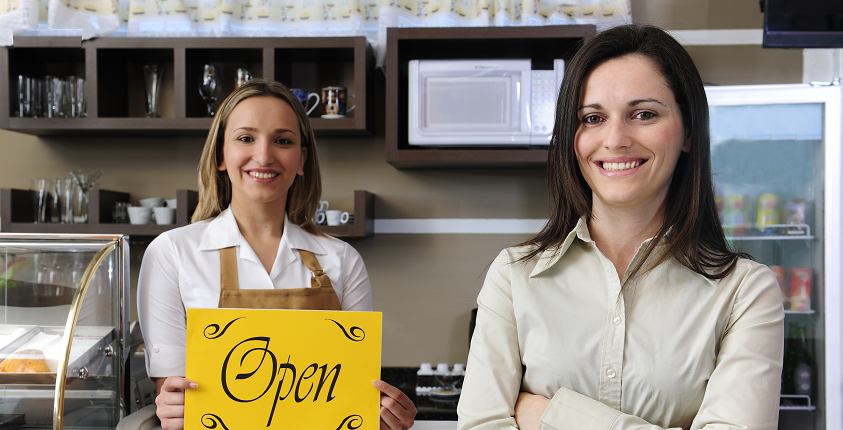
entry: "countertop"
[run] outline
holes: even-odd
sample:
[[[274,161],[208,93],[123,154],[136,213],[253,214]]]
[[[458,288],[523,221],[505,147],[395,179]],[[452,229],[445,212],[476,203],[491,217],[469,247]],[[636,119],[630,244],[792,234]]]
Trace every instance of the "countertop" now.
[[[422,421],[416,420],[411,430],[455,430],[457,425],[457,421]]]

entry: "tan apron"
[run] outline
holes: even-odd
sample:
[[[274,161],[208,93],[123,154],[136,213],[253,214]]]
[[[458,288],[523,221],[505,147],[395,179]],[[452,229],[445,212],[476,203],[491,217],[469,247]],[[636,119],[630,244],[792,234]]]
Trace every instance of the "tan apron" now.
[[[238,283],[236,251],[234,247],[220,249],[220,289],[219,308],[283,309],[318,310],[342,310],[340,302],[332,286],[329,278],[323,271],[318,261],[313,253],[305,250],[298,250],[304,264],[311,272],[311,288],[279,289],[239,289]]]

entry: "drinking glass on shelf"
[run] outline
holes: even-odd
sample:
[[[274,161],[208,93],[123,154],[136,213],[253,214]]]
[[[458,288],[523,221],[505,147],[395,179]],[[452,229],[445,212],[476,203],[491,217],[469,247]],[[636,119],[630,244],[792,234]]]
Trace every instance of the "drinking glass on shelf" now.
[[[75,76],[70,76],[65,78],[65,82],[66,96],[64,100],[65,104],[64,111],[66,112],[66,116],[70,118],[78,117],[78,114],[76,100],[76,94],[77,82]]]
[[[144,65],[144,84],[146,99],[146,118],[156,118],[160,117],[158,110],[158,97],[163,71],[162,67],[159,65]]]
[[[78,77],[76,84],[76,95],[75,99],[77,116],[80,117],[87,117],[87,114],[86,110],[87,108],[85,92],[85,78]]]
[[[30,107],[31,99],[31,78],[24,75],[19,75],[17,78],[17,90],[18,94],[17,101],[18,99],[16,117],[27,117],[31,116],[30,112],[31,106]]]
[[[79,190],[74,200],[73,213],[74,223],[88,223],[88,194],[90,190],[94,185],[97,180],[103,173],[102,171],[94,171],[74,170],[70,172]]]
[[[211,65],[205,65],[203,69],[203,74],[199,86],[199,92],[207,106],[207,113],[206,117],[212,117],[215,115],[214,106],[220,91],[220,86],[218,72],[215,66]]]
[[[74,178],[56,178],[56,189],[59,196],[60,204],[59,213],[60,222],[66,224],[73,223],[73,197],[76,186]]]
[[[49,222],[54,223],[61,223],[61,184],[62,178],[55,178],[57,179],[51,180],[48,199],[49,199]]]
[[[49,220],[47,211],[48,207],[49,194],[51,179],[43,178],[34,178],[30,178],[30,190],[33,191],[32,197],[34,220],[35,223],[45,223]]]
[[[51,108],[55,112],[53,117],[64,118],[68,117],[68,113],[67,109],[68,105],[67,82],[65,79],[53,76],[52,81],[52,104]]]

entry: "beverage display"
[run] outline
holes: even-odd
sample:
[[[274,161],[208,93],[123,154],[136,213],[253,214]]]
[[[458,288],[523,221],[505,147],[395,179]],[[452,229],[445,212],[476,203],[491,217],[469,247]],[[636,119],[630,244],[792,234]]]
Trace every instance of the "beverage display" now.
[[[743,236],[749,233],[751,226],[751,216],[750,212],[751,208],[748,196],[744,195],[733,194],[726,197],[724,212],[724,225],[727,235]]]
[[[813,366],[813,359],[811,355],[806,332],[808,327],[804,324],[790,323],[788,326],[788,333],[787,344],[783,366],[782,393],[786,394],[813,395],[813,381],[814,377]]]
[[[811,268],[793,268],[791,271],[791,295],[789,300],[790,304],[790,310],[797,311],[807,311],[811,309],[810,303],[811,279]]]
[[[789,309],[789,295],[787,290],[786,279],[786,269],[780,266],[769,266],[771,270],[775,273],[778,284],[780,288],[782,294],[783,306],[785,309]]]
[[[756,205],[756,219],[755,228],[763,234],[775,234],[776,230],[772,225],[780,224],[779,212],[778,208],[779,204],[779,198],[775,194],[769,193],[764,193],[758,197]]]

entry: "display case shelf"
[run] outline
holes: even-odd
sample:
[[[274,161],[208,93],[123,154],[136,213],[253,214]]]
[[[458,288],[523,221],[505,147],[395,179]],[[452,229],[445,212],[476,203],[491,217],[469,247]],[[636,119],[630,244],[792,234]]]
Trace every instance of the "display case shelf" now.
[[[514,58],[529,58],[535,60],[571,59],[584,38],[595,34],[595,25],[567,25],[563,26],[448,28],[387,28],[386,81],[386,161],[398,168],[465,166],[546,166],[548,153],[547,148],[503,148],[481,147],[474,149],[427,148],[411,147],[408,142],[408,62],[415,59]]]
[[[103,38],[86,41],[71,37],[14,37],[14,47],[0,49],[0,128],[36,135],[206,135],[213,120],[205,117],[206,107],[197,90],[203,64],[219,65],[221,91],[216,106],[234,89],[237,68],[246,68],[253,76],[277,80],[291,87],[318,93],[325,86],[346,86],[356,108],[344,119],[323,119],[321,105],[311,113],[311,123],[316,135],[360,136],[371,135],[374,129],[374,57],[365,37],[241,38]],[[24,118],[14,115],[17,100],[16,75],[41,77],[48,74],[86,78],[87,118]],[[159,108],[160,118],[145,118],[143,71],[144,64],[160,64],[163,68]]]
[[[788,395],[782,394],[780,397],[780,410],[794,410],[813,411],[817,409],[812,403],[811,397],[807,395]]]

